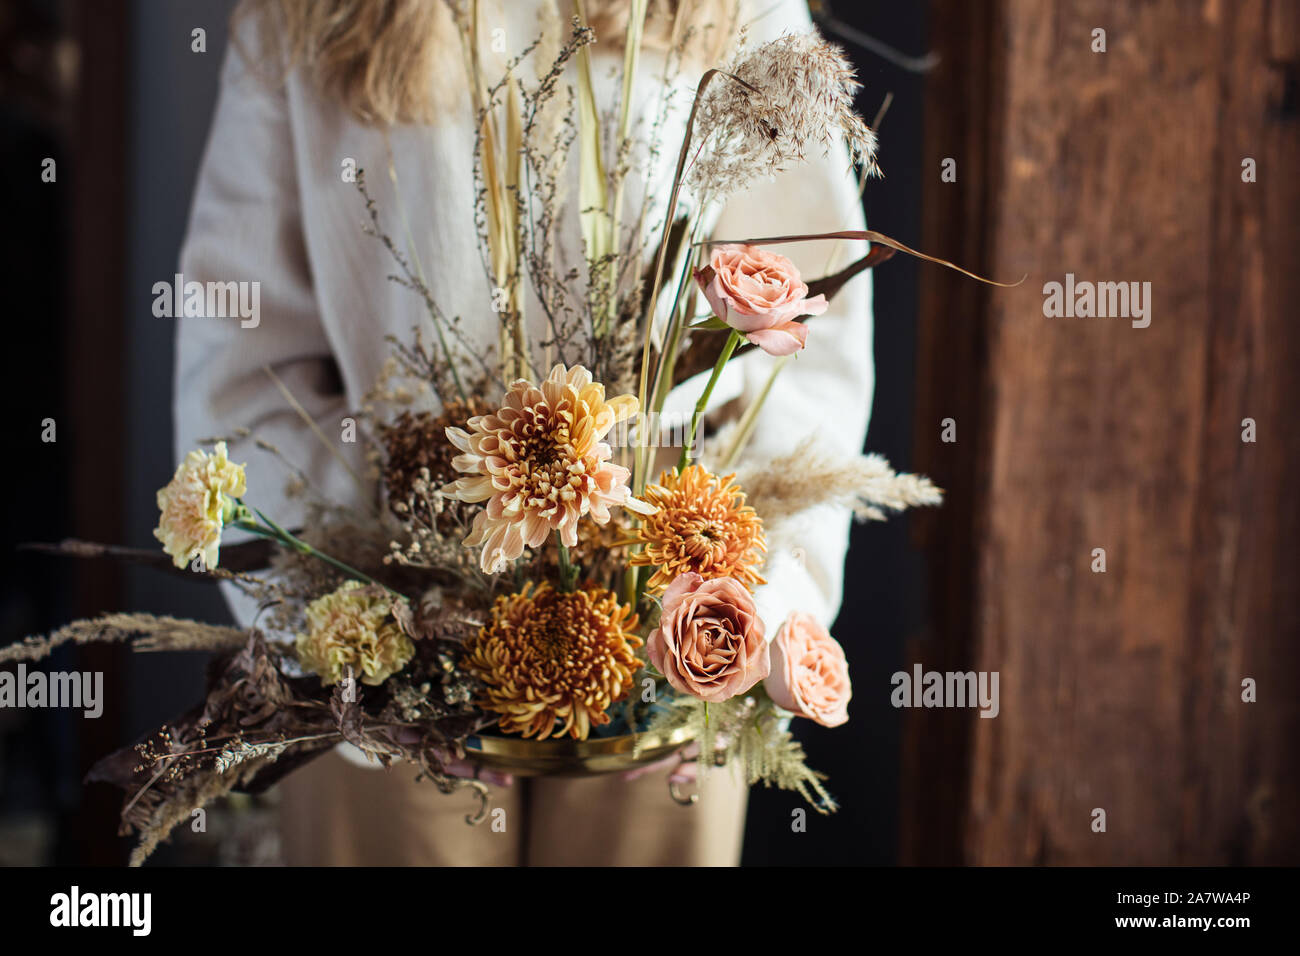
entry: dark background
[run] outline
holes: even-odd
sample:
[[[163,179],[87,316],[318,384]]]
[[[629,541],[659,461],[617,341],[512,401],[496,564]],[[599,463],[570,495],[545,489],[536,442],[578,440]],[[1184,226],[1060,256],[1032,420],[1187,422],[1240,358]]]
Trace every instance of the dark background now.
[[[846,568],[843,606],[832,631],[846,649],[856,686],[872,682],[878,692],[856,694],[850,706],[851,721],[839,728],[799,727],[799,735],[813,767],[825,773],[841,810],[829,818],[810,813],[806,833],[791,830],[791,812],[805,804],[796,794],[756,788],[751,793],[744,859],[745,864],[891,864],[898,861],[901,714],[878,689],[888,687],[889,675],[904,668],[904,643],[924,630],[925,582],[922,558],[911,538],[908,514],[886,521],[854,526]],[[862,83],[857,111],[871,124],[889,94],[893,95],[880,124],[880,162],[885,178],[868,181],[864,198],[868,226],[915,248],[921,247],[921,180],[935,172],[922,156],[923,77],[868,51],[825,19],[821,30],[851,55]],[[865,448],[883,455],[900,471],[912,471],[912,450],[918,263],[907,256],[897,256],[873,271],[875,395]],[[928,51],[924,3],[869,4],[842,2],[821,5],[835,20],[915,59]]]
[[[154,493],[171,472],[172,326],[151,314],[152,284],[173,274],[197,169],[206,137],[233,0],[102,2],[5,0],[0,17],[5,208],[11,220],[2,240],[17,346],[6,349],[6,403],[17,434],[3,526],[3,642],[49,631],[77,615],[122,608],[225,622],[227,611],[214,590],[146,569],[74,562],[17,551],[17,544],[69,536],[153,547]],[[106,668],[106,711],[97,722],[54,711],[0,713],[0,864],[110,862],[121,859],[127,840],[112,838],[119,796],[104,785],[82,787],[79,777],[93,759],[189,707],[201,695],[203,661],[190,655],[130,655],[115,647],[60,651],[51,668]],[[893,863],[897,858],[900,721],[884,695],[858,695],[849,724],[833,732],[806,726],[801,734],[813,765],[825,771],[843,808],[834,818],[811,817],[806,834],[791,832],[791,812],[802,799],[774,790],[752,794],[745,863]],[[834,631],[849,650],[857,680],[881,678],[902,667],[903,643],[922,612],[921,571],[904,519],[856,529],[847,572],[845,604]],[[871,121],[889,92],[895,96],[882,123],[880,159],[887,178],[867,186],[869,223],[909,244],[919,244],[921,79],[828,30],[856,59],[864,86],[858,109]],[[876,397],[867,445],[904,470],[909,466],[917,270],[900,256],[875,274]],[[213,815],[207,838],[184,832],[155,862],[248,862],[221,843],[266,833],[272,819],[265,807],[245,800],[235,810]],[[909,54],[925,50],[923,5],[839,5],[835,18]],[[41,161],[56,158],[57,182],[40,183]],[[206,29],[206,53],[191,52],[191,30]],[[40,421],[56,420],[57,442],[42,443]]]

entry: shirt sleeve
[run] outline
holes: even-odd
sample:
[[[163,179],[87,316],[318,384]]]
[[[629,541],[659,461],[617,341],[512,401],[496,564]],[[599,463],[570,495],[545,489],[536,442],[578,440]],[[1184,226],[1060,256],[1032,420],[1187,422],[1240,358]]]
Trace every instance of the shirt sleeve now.
[[[188,290],[204,290],[205,308],[176,314],[174,436],[178,459],[205,439],[229,435],[240,427],[279,450],[280,458],[247,439],[230,445],[231,459],[247,465],[246,501],[289,529],[301,524],[301,503],[285,494],[293,465],[324,498],[344,502],[357,500],[359,488],[342,461],[351,456],[357,471],[357,446],[340,441],[348,404],[319,310],[301,220],[295,142],[283,85],[250,67],[246,58],[261,49],[255,17],[240,20],[225,54],[216,108],[198,178],[179,263],[182,302]],[[206,314],[206,288],[245,283],[247,308],[235,314]],[[238,625],[250,626],[258,610],[255,600],[225,581],[219,586]],[[310,429],[268,372],[273,373],[325,436],[337,441],[334,452]],[[244,535],[228,532],[227,541],[236,542]]]
[[[243,427],[280,450],[325,496],[358,495],[351,478],[336,456],[350,451],[341,438],[347,402],[318,306],[301,220],[294,139],[283,86],[248,68],[245,56],[259,49],[253,18],[246,18],[226,51],[217,103],[180,256],[182,291],[231,283],[246,284],[245,315],[182,314],[176,317],[174,423],[177,454],[183,454],[202,440]],[[291,473],[275,456],[246,441],[231,446],[231,459],[248,463],[248,501],[287,527],[300,519],[283,492]],[[334,453],[310,429],[269,374],[269,369],[336,447]]]

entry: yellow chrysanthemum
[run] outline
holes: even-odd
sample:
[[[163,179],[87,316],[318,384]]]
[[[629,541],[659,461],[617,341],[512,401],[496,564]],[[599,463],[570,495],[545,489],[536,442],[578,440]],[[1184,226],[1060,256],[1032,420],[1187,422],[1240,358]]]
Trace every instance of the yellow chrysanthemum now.
[[[334,591],[310,603],[306,610],[309,631],[297,637],[296,650],[300,664],[320,677],[325,685],[337,684],[345,677],[348,666],[364,685],[379,685],[388,677],[402,669],[415,654],[414,643],[401,630],[392,616],[394,597],[381,587],[349,580]]]
[[[630,564],[657,568],[647,583],[648,593],[661,594],[678,575],[691,571],[706,579],[732,577],[751,589],[766,582],[755,571],[762,564],[766,550],[762,522],[753,508],[745,504],[745,494],[730,476],[719,478],[696,464],[681,470],[663,471],[658,483],[646,487],[645,499],[657,508],[636,530],[634,538],[645,546],[631,558]]]
[[[581,365],[569,370],[557,364],[539,388],[524,380],[513,382],[498,412],[469,419],[467,429],[447,428],[447,436],[462,453],[451,464],[465,476],[445,487],[442,493],[466,502],[486,502],[464,544],[482,547],[481,566],[485,572],[496,573],[521,556],[525,547],[537,549],[556,530],[567,547],[576,546],[578,520],[588,515],[600,525],[609,521],[611,505],[645,512],[645,506],[629,495],[627,468],[611,463],[612,449],[603,440],[614,425],[635,415],[639,404],[631,394],[606,400],[604,389]]]
[[[575,739],[586,739],[591,728],[609,723],[608,707],[626,697],[633,685],[633,675],[640,665],[633,651],[643,643],[634,632],[639,619],[609,591],[597,588],[562,594],[544,583],[534,591],[530,585],[518,594],[497,598],[490,623],[466,644],[463,667],[485,685],[479,704],[483,709],[499,714],[499,726],[505,731],[543,739],[568,734]]]
[[[242,496],[246,489],[244,466],[228,461],[226,443],[218,442],[211,454],[198,450],[190,452],[177,469],[171,481],[157,493],[157,503],[160,510],[160,522],[154,533],[177,568],[185,568],[197,555],[201,555],[205,568],[217,568],[222,530],[233,499]]]

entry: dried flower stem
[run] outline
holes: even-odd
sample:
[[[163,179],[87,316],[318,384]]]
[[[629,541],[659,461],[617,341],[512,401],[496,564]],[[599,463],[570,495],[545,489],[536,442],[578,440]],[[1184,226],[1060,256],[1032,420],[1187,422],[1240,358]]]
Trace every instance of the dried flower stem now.
[[[482,165],[482,175],[488,216],[487,237],[491,259],[492,281],[510,294],[512,311],[504,318],[499,338],[501,369],[504,385],[527,374],[528,360],[520,297],[517,282],[519,273],[516,237],[515,207],[510,196],[510,183],[518,187],[521,158],[517,136],[519,132],[517,111],[513,109],[517,90],[512,79],[507,78],[507,121],[505,169],[498,148],[499,135],[494,121],[495,93],[485,90],[479,53],[480,11],[478,0],[471,0],[467,21],[460,19],[460,30],[477,123],[477,153]]]
[[[368,493],[369,489],[334,445],[324,434],[308,412],[296,399],[285,384],[269,366],[263,366],[263,370],[277,387],[290,406],[308,426],[315,436],[330,453],[344,468],[356,483],[363,493]]]
[[[407,241],[408,252],[421,288],[427,290],[428,284],[410,224],[406,205],[403,201],[398,175],[390,152],[388,169]],[[430,315],[437,336],[458,394],[462,402],[468,401],[468,396],[457,369],[457,364],[445,337],[441,319],[436,309],[430,308]],[[427,296],[426,305],[431,304],[431,296]],[[364,192],[364,181],[359,178]]]
[[[758,417],[769,395],[777,377],[789,360],[789,356],[782,356],[775,362],[761,391],[746,409],[736,426],[732,440],[726,453],[718,464],[719,469],[725,471],[732,466],[748,442],[757,424]]]
[[[108,614],[98,618],[71,622],[46,637],[29,637],[20,642],[0,649],[0,663],[28,660],[35,661],[46,658],[62,645],[69,643],[79,644],[127,641],[138,635],[133,643],[137,650],[185,650],[228,651],[242,646],[247,640],[247,633],[241,629],[208,624],[170,617],[145,614]]]
[[[231,525],[256,535],[273,540],[289,549],[318,559],[336,568],[351,577],[368,584],[378,585],[397,597],[403,597],[399,593],[376,581],[368,575],[333,557],[314,548],[274,522],[257,509],[249,507],[236,498],[236,512]]]
[[[631,107],[648,4],[648,0],[631,0],[625,42],[621,97],[615,142],[620,149],[627,140],[631,117]],[[614,196],[609,211],[610,223],[609,232],[612,245],[617,245],[619,238],[625,182],[625,176],[619,176],[614,189]],[[612,295],[607,299],[605,314],[597,318],[596,332],[598,336],[605,334],[616,311],[616,296]],[[618,259],[611,255],[607,260],[612,282],[617,282]],[[609,252],[615,252],[611,245]]]
[[[607,269],[615,240],[610,213],[605,164],[601,147],[601,124],[595,97],[589,50],[585,44],[577,52],[579,139],[580,156],[579,179],[580,220],[588,262],[600,264],[600,268]],[[585,0],[573,0],[577,17],[585,26],[588,22]],[[596,317],[594,329],[597,336],[603,335],[607,326],[607,313]]]
[[[571,562],[569,549],[562,540],[561,533],[557,531],[556,538],[559,560],[560,591],[569,592],[574,591],[578,570]]]
[[[744,239],[711,239],[702,241],[698,245],[742,244],[749,245],[768,245],[829,239],[863,240],[880,244],[923,260],[944,266],[983,283],[1004,288],[1014,287],[1024,282],[1027,275],[1017,282],[1009,283],[989,279],[967,270],[952,262],[917,251],[886,235],[872,230],[844,230],[824,233]]]
[[[662,356],[657,368],[651,393],[651,407],[653,411],[660,412],[670,390],[677,358],[680,352],[682,335],[687,322],[684,312],[691,300],[686,294],[690,287],[694,242],[692,241],[684,251],[675,300],[669,319],[670,323]],[[702,217],[696,217],[691,229],[691,240],[695,239],[702,226]]]
[[[650,355],[655,312],[661,287],[668,244],[693,134],[695,120],[698,113],[702,96],[711,80],[716,76],[725,76],[755,92],[760,92],[747,83],[731,74],[714,68],[705,72],[699,82],[687,121],[666,211],[649,301],[645,316],[645,331],[638,394],[639,408],[646,409]],[[649,450],[648,431],[640,428],[635,458],[633,488],[634,494],[640,494],[644,489],[647,479],[647,463]]]

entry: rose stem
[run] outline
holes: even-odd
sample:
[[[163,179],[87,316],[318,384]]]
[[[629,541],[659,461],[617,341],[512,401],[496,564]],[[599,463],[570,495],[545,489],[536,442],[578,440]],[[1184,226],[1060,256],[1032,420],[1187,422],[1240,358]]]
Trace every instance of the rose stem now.
[[[741,339],[741,334],[733,329],[715,365],[711,375],[694,409],[689,430],[686,436],[678,466],[679,472],[687,466],[699,423],[724,366],[728,362]]]

